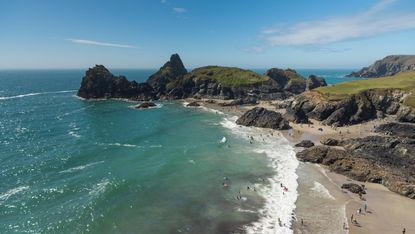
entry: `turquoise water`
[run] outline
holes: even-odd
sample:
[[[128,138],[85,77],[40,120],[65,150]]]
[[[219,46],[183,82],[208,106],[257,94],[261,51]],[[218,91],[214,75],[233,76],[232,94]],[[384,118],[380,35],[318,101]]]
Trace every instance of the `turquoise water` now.
[[[25,232],[48,233],[222,233],[266,230],[269,226],[276,227],[275,221],[278,216],[288,225],[296,198],[296,162],[292,149],[286,140],[276,135],[272,136],[265,130],[255,130],[233,126],[234,117],[201,108],[185,108],[181,102],[159,102],[158,108],[138,110],[132,108],[136,103],[121,101],[87,101],[74,97],[84,71],[77,70],[28,70],[24,71],[0,71],[0,228],[0,233],[21,233]],[[143,82],[153,70],[114,70],[115,74],[125,74],[128,78]],[[280,181],[292,189],[288,194],[274,188]],[[255,136],[256,141],[250,146],[248,136]],[[227,144],[218,144],[224,135],[228,140]],[[228,189],[222,186],[225,176]],[[281,228],[281,233],[289,232],[288,228]],[[242,199],[235,199],[241,190]]]

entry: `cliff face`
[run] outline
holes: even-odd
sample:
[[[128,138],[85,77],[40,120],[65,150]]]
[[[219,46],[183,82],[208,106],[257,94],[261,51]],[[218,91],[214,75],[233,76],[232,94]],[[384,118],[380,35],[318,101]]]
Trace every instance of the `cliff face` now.
[[[403,122],[412,122],[413,109],[400,104],[405,96],[405,92],[398,90],[368,90],[353,95],[341,101],[327,101],[318,92],[309,92],[297,96],[292,103],[288,106],[287,111],[285,116],[288,120],[299,123],[305,123],[309,122],[309,118],[315,119],[321,121],[324,125],[341,126],[355,124],[374,119],[383,117],[386,114],[392,115],[398,113],[397,119]]]
[[[115,76],[107,69],[102,65],[96,65],[96,66],[87,70],[85,75],[82,80],[80,89],[78,91],[77,95],[81,97],[86,99],[109,98],[125,98],[137,100],[149,100],[154,98],[155,96],[153,89],[151,86],[145,83],[138,83],[134,81],[130,82],[123,76]]]
[[[391,55],[377,61],[372,65],[364,68],[359,71],[351,73],[346,77],[359,77],[372,78],[388,76],[392,76],[400,72],[411,71],[415,70],[415,55]]]

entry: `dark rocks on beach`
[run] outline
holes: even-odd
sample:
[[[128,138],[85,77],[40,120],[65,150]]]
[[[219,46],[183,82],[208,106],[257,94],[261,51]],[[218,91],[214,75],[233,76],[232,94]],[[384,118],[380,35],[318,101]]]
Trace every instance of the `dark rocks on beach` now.
[[[338,140],[337,140],[333,138],[324,138],[320,140],[320,143],[324,145],[331,146],[337,146],[339,144]]]
[[[295,147],[298,147],[309,148],[314,146],[314,143],[312,141],[308,140],[302,140],[302,141],[296,144]]]
[[[264,108],[258,107],[257,107],[250,110],[245,113],[236,121],[237,124],[247,126],[252,126],[264,128],[269,128],[281,130],[286,130],[290,128],[288,121],[283,118],[281,114],[273,111],[270,111]]]
[[[144,102],[140,104],[135,107],[137,109],[145,109],[153,107],[157,106],[156,105],[156,104],[152,102]]]
[[[400,72],[411,71],[415,70],[415,55],[391,55],[377,61],[373,65],[364,68],[359,71],[351,73],[346,77],[361,77],[372,78],[388,76],[392,76]]]
[[[319,163],[326,165],[333,171],[359,181],[365,181],[384,184],[390,190],[413,199],[415,199],[415,140],[409,139],[405,137],[373,136],[369,136],[364,138],[349,139],[341,141],[338,147],[320,146],[315,146],[304,150],[296,154],[299,160],[308,162]]]
[[[321,87],[327,86],[327,84],[324,78],[315,76],[316,75],[310,75],[306,81],[306,90],[311,90],[316,88]]]
[[[342,189],[346,189],[351,192],[357,194],[366,194],[366,192],[363,187],[357,184],[353,183],[346,183],[341,186]]]
[[[188,107],[198,107],[201,105],[199,103],[194,101],[195,102],[191,102],[186,105]]]

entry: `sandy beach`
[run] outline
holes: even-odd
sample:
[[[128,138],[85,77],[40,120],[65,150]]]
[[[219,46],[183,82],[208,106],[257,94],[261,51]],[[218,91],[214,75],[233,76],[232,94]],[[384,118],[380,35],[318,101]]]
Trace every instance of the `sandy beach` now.
[[[379,184],[358,182],[341,175],[331,172],[322,166],[301,162],[298,171],[299,195],[295,212],[297,220],[293,225],[294,233],[401,233],[404,227],[407,233],[415,233],[415,200],[404,197],[390,191],[384,186]],[[383,119],[379,119],[356,125],[336,128],[324,125],[312,119],[312,124],[300,124],[290,123],[292,130],[281,132],[293,145],[303,140],[310,140],[319,145],[322,138],[330,138],[341,139],[362,137],[379,134],[373,131],[376,126],[389,121],[393,117],[387,117]],[[284,109],[277,109],[275,103],[261,101],[258,105],[230,106],[222,106],[217,103],[225,103],[230,101],[216,100],[212,103],[205,100],[197,100],[192,99],[186,101],[197,101],[202,105],[229,114],[240,116],[248,110],[257,107],[261,107],[283,113]],[[367,194],[363,196],[368,205],[368,211],[364,212],[364,202],[357,195],[341,189],[342,184],[352,182],[365,185]],[[352,224],[350,218],[352,214],[359,224]],[[316,198],[312,195],[317,189],[320,193]],[[357,214],[359,207],[363,210],[362,214]]]

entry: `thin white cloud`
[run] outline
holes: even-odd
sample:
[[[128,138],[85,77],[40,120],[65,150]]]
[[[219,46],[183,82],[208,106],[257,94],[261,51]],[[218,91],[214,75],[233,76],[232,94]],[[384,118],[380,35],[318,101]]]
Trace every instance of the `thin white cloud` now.
[[[102,42],[90,40],[80,39],[67,39],[70,41],[74,43],[81,44],[91,45],[102,46],[109,47],[126,48],[137,48],[136,46],[125,44],[110,43],[106,42]]]
[[[184,8],[178,7],[174,7],[173,10],[174,12],[179,13],[185,13],[188,11]]]
[[[387,7],[398,0],[380,0],[378,3],[366,11],[358,14],[341,17],[337,17],[313,21],[303,22],[292,25],[285,26],[281,25],[265,29],[261,33],[261,37],[266,43],[262,48],[281,46],[294,46],[323,45],[348,40],[374,36],[385,33],[404,30],[415,29],[415,15],[412,11],[403,12],[387,12]]]

